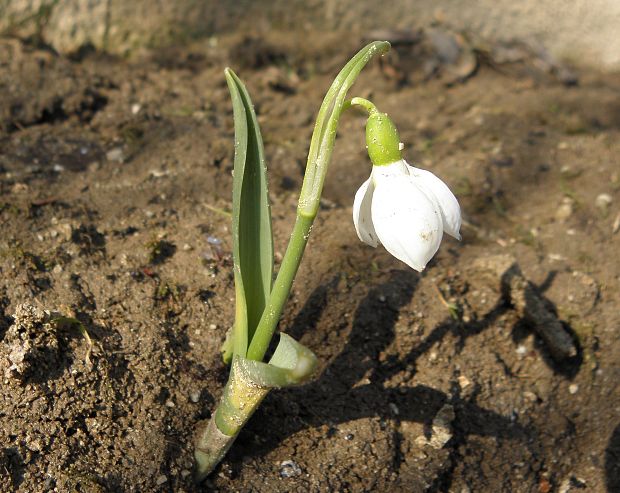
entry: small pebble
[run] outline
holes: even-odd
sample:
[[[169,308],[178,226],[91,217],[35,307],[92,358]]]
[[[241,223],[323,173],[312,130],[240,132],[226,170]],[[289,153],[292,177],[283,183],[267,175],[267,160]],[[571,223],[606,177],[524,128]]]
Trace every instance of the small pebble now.
[[[521,344],[517,346],[516,351],[518,355],[523,356],[527,353],[527,347]]]
[[[182,247],[183,250],[186,251],[190,251],[194,248],[189,244],[185,243]]]
[[[605,212],[606,212],[608,207],[612,202],[612,196],[606,193],[601,193],[603,194],[600,194],[596,197],[595,202],[596,207],[600,209]]]
[[[217,325],[215,324],[210,324],[209,327],[210,330],[215,330],[217,329]]]
[[[175,407],[175,403],[171,400],[167,400],[165,404],[166,406],[166,407],[170,408],[174,408]]]
[[[571,198],[565,197],[560,205],[556,211],[555,216],[556,220],[562,222],[569,218],[573,213],[573,202]]]
[[[108,161],[110,161],[122,163],[124,160],[124,155],[123,150],[121,147],[117,147],[110,150],[106,153],[106,157]]]
[[[620,229],[620,213],[618,213],[615,218],[614,222],[612,226],[612,234],[616,234]]]
[[[458,382],[461,389],[464,389],[470,385],[471,383],[469,379],[463,375],[462,375],[458,377]]]
[[[156,478],[156,485],[160,486],[167,482],[168,479],[166,475],[161,475]]]
[[[576,384],[571,384],[568,389],[570,394],[574,395],[575,394],[578,392],[579,386]]]
[[[191,473],[189,470],[185,469],[184,469],[182,470],[181,470],[180,474],[182,478],[183,479],[187,478]]]
[[[289,478],[299,476],[302,472],[300,467],[295,462],[290,460],[280,462],[280,477],[285,478]]]
[[[131,107],[131,112],[133,115],[137,115],[140,111],[141,109],[141,105],[137,103],[133,103]]]
[[[198,391],[194,391],[196,392],[191,392],[189,398],[190,396],[190,401],[193,403],[198,403],[200,398],[200,392]]]

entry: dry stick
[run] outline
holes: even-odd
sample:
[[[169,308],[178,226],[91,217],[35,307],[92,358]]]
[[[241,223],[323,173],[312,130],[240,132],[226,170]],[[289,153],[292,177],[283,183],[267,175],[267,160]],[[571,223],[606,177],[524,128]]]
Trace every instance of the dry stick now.
[[[499,255],[481,259],[476,262],[476,267],[480,268],[500,277],[502,295],[516,310],[522,318],[529,322],[544,341],[554,359],[561,360],[577,356],[577,350],[572,338],[555,314],[548,308],[543,298],[532,283],[524,277],[515,259],[508,255]]]

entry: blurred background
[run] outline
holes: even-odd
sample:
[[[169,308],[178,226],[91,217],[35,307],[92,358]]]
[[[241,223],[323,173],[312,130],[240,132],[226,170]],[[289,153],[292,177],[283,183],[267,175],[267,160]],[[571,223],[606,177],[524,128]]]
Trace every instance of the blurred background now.
[[[620,2],[613,0],[485,0],[473,2],[468,0],[435,1],[431,0],[397,0],[385,2],[351,0],[269,1],[240,1],[192,0],[164,1],[136,0],[129,2],[117,0],[1,0],[0,5],[0,31],[25,36],[40,36],[60,52],[73,52],[88,44],[115,54],[131,54],[145,47],[158,47],[232,31],[250,30],[256,32],[273,29],[294,30],[299,33],[309,29],[326,31],[337,30],[366,31],[388,25],[391,29],[406,30],[436,22],[447,23],[456,29],[472,32],[488,39],[507,41],[518,39],[534,46],[546,48],[555,57],[581,65],[608,70],[620,70]]]

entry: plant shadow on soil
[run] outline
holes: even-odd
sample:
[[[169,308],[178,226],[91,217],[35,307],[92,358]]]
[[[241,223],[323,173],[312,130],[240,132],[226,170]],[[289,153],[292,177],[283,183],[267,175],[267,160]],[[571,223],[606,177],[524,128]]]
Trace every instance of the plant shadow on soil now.
[[[605,481],[608,493],[620,492],[620,423],[615,428],[610,438],[609,443],[605,451]]]
[[[401,270],[393,270],[386,281],[370,289],[357,308],[346,344],[315,381],[299,389],[289,389],[270,395],[264,405],[266,409],[257,411],[261,418],[251,422],[229,455],[234,476],[242,469],[244,456],[261,456],[278,447],[283,440],[303,430],[329,424],[328,436],[336,432],[336,425],[367,417],[378,417],[382,420],[412,421],[423,424],[425,437],[430,439],[432,421],[444,404],[451,404],[455,411],[453,445],[464,442],[469,435],[489,436],[526,443],[536,443],[539,431],[530,426],[521,425],[514,416],[506,417],[476,404],[477,390],[466,398],[461,397],[459,385],[454,385],[450,395],[426,385],[386,387],[388,381],[406,368],[411,379],[416,374],[416,361],[449,334],[457,337],[457,351],[461,351],[467,338],[478,334],[493,326],[500,316],[512,308],[502,300],[481,319],[466,323],[449,318],[439,324],[402,359],[390,355],[381,363],[379,355],[394,341],[396,324],[400,310],[410,302],[421,278],[418,274]],[[314,332],[338,281],[337,275],[328,282],[316,288],[296,317],[288,333],[298,340],[305,333]],[[545,362],[556,373],[569,377],[577,373],[581,363],[580,357],[558,366],[542,347]],[[452,461],[447,470],[436,479],[428,491],[446,491],[450,488],[452,471],[457,461]],[[532,330],[519,321],[513,330],[517,340]],[[279,409],[290,409],[292,401],[299,410],[295,416],[280,414]],[[257,421],[269,421],[270,435],[258,429]],[[259,446],[247,438],[254,432],[266,440]],[[397,452],[394,466],[397,471],[404,458]],[[387,403],[393,403],[399,411],[397,417]],[[395,438],[397,445],[403,439],[397,430]],[[273,409],[274,399],[285,401]],[[545,282],[540,287],[543,291],[549,283]],[[359,385],[365,377],[368,383]]]

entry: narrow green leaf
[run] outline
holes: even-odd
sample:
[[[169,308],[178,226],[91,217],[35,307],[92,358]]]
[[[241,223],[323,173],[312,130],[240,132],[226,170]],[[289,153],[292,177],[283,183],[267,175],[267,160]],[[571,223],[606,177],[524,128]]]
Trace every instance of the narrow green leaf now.
[[[234,353],[245,357],[247,348],[266,305],[271,291],[273,271],[273,243],[266,171],[262,138],[257,120],[250,97],[244,85],[232,70],[226,69],[225,74],[232,100],[235,126],[235,145],[232,224],[234,269],[236,294],[236,316],[234,332]]]

